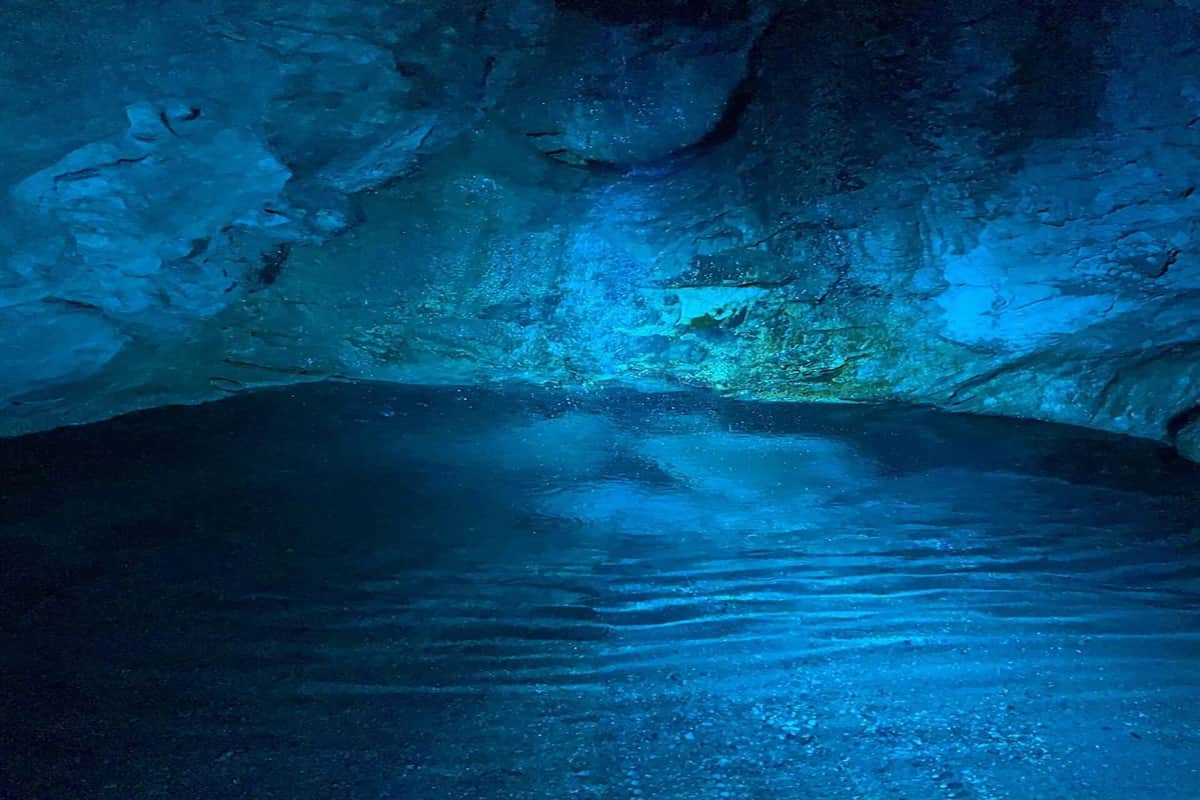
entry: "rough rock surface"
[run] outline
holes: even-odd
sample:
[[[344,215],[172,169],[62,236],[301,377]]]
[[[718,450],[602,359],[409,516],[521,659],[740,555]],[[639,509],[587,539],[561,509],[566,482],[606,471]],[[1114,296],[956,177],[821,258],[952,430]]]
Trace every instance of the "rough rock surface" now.
[[[1196,424],[1181,424],[1200,403],[1200,10],[1191,0],[1119,0],[1083,5],[965,0],[868,4],[676,0],[647,15],[645,3],[534,0],[421,3],[207,0],[130,17],[129,5],[71,1],[54,5],[10,3],[4,13],[21,33],[1,62],[0,87],[17,100],[0,112],[8,137],[0,177],[7,185],[0,246],[0,429],[11,432],[105,416],[144,405],[204,399],[253,385],[335,376],[441,383],[514,379],[566,385],[701,385],[744,396],[795,399],[904,399],[964,410],[1045,418],[1166,440],[1196,459]]]

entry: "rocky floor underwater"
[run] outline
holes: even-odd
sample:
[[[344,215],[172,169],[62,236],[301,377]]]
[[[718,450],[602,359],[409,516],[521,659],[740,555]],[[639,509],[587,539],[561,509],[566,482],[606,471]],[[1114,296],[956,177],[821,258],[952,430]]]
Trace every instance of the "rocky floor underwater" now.
[[[1146,443],[1061,427],[894,407],[762,405],[683,394],[513,392],[321,384],[239,396],[217,404],[149,411],[99,424],[0,442],[0,798],[31,798],[428,798],[937,800],[1200,798],[1200,468]]]

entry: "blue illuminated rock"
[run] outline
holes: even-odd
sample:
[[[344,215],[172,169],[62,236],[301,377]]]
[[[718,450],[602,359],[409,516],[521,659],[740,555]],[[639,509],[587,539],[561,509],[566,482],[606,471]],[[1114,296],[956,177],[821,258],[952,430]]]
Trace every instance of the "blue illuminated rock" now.
[[[0,430],[13,431],[87,419],[156,403],[198,400],[256,385],[338,376],[432,383],[516,380],[567,386],[704,386],[739,396],[796,400],[912,400],[964,411],[1038,417],[1170,441],[1173,421],[1200,401],[1200,59],[1200,9],[1182,0],[1145,6],[1115,2],[1094,16],[1049,3],[939,2],[921,11],[891,5],[680,0],[649,14],[646,4],[584,0],[399,4],[335,1],[232,4],[217,0],[148,18],[137,33],[81,7],[65,18],[77,40],[53,94],[33,74],[5,73],[28,135],[0,167],[12,212],[0,224],[0,358],[6,369]],[[29,40],[22,51],[35,61],[46,42]]]
[[[1183,456],[1193,461],[1200,462],[1200,419],[1194,419],[1177,432],[1174,443],[1179,453]]]
[[[522,132],[538,149],[555,159],[574,165],[626,166],[653,163],[696,144],[712,134],[735,100],[735,91],[748,74],[748,54],[763,25],[763,17],[727,21],[721,28],[703,30],[676,24],[637,27],[608,25],[587,15],[566,13],[550,28],[536,58],[526,59],[500,105],[501,117]]]

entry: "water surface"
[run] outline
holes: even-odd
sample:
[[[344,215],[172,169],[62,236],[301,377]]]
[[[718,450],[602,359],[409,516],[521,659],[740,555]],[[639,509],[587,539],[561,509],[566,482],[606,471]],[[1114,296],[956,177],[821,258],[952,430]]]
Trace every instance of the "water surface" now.
[[[0,798],[686,798],[875,800],[1200,798],[1200,470],[1149,444],[1066,428],[892,407],[752,405],[694,395],[562,394],[325,384],[259,393],[201,407],[166,409],[0,443]]]

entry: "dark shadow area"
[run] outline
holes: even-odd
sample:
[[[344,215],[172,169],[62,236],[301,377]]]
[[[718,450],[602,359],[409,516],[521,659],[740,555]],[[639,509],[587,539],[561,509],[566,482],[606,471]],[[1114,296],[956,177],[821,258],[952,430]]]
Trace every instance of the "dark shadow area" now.
[[[587,14],[607,23],[618,24],[660,24],[667,22],[705,28],[717,28],[747,19],[750,14],[750,4],[745,0],[661,0],[657,2],[647,2],[643,0],[555,0],[555,7]]]

